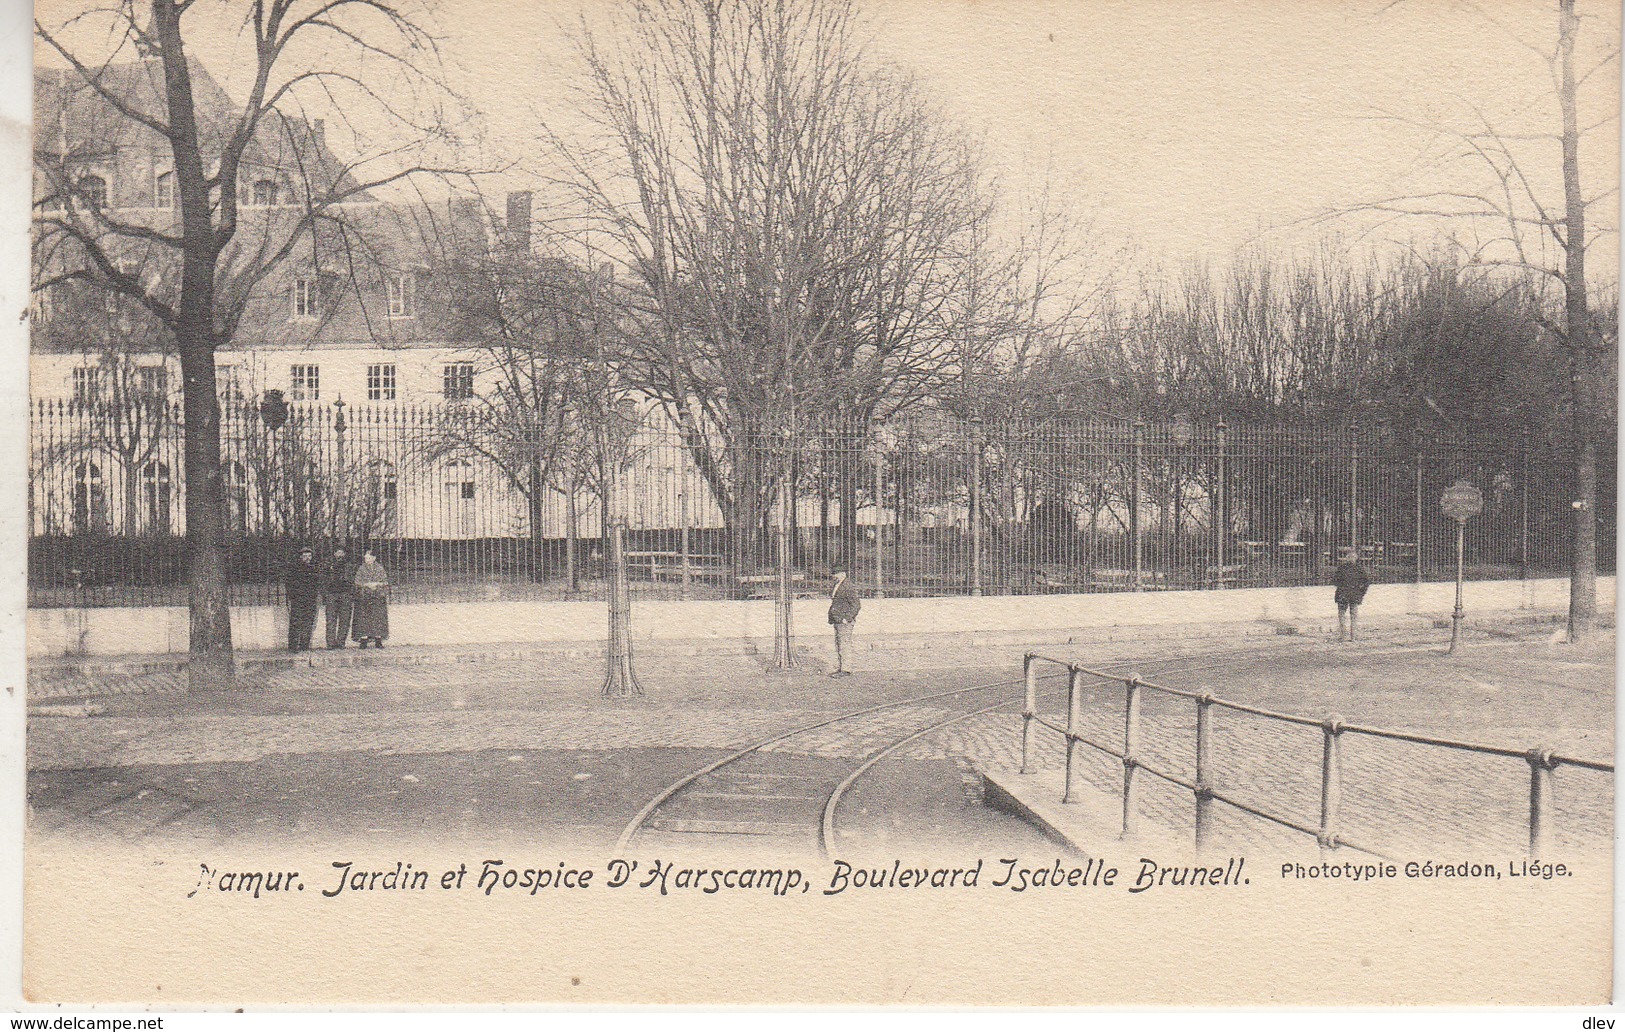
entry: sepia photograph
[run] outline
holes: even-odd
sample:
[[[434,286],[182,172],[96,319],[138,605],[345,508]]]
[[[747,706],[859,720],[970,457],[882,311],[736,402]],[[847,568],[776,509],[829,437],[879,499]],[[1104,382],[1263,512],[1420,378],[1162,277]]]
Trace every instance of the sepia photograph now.
[[[17,329],[11,548],[26,591],[22,998],[29,1003],[198,1008],[427,1005],[1158,1006],[1609,1006],[1613,992],[1621,6],[1608,0],[530,0],[35,0],[29,159],[28,259]]]

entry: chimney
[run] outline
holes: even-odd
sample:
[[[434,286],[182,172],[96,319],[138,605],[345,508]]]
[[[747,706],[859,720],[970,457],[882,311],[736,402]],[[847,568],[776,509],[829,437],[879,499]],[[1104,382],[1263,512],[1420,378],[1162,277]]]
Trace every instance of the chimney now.
[[[325,120],[321,118],[315,118],[311,124],[311,130],[315,145],[318,151],[325,150]]]
[[[531,245],[532,192],[528,191],[519,191],[508,194],[507,201],[506,243],[509,249],[517,253],[529,253]]]

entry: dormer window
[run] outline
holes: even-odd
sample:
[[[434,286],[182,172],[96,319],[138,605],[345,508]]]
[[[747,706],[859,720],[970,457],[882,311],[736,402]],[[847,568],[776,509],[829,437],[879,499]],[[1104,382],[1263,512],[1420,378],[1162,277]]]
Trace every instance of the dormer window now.
[[[387,279],[388,315],[392,318],[411,318],[415,316],[415,278],[412,273],[391,274]]]
[[[273,207],[279,203],[279,197],[278,185],[274,180],[260,179],[253,183],[252,204],[257,207]]]
[[[318,291],[318,281],[312,277],[299,277],[294,280],[292,297],[293,301],[293,319],[315,319],[319,314]]]
[[[163,171],[156,174],[154,189],[154,207],[158,209],[173,209],[175,205],[175,176],[173,171]]]
[[[78,201],[89,210],[101,210],[107,208],[108,198],[108,188],[106,180],[97,175],[86,175],[79,179],[75,187],[75,195]]]

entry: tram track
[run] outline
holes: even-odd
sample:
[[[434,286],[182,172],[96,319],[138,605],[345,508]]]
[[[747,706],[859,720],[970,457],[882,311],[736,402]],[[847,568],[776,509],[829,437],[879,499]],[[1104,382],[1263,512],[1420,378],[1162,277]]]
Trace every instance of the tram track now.
[[[651,798],[627,824],[616,842],[615,855],[625,856],[633,845],[659,841],[675,846],[738,846],[742,841],[814,848],[826,858],[834,854],[839,834],[838,819],[841,802],[855,785],[883,761],[924,738],[959,723],[1021,704],[1020,695],[961,710],[951,709],[957,701],[980,693],[1023,687],[1024,679],[1017,677],[887,701],[784,730],[732,752],[682,776]],[[1091,687],[1105,686],[1128,676],[1155,677],[1199,665],[1209,670],[1303,648],[1302,640],[1284,640],[1277,645],[1215,650],[1110,664],[1117,672],[1089,683]],[[887,739],[857,756],[818,756],[816,740],[801,752],[784,747],[798,739],[808,740],[837,727],[847,730],[890,713],[892,726],[878,729]],[[1046,682],[1064,679],[1064,672],[1041,676]]]

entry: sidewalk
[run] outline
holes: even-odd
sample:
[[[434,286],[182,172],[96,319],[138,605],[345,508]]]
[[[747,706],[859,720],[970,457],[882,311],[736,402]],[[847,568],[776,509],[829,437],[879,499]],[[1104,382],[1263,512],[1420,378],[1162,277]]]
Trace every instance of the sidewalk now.
[[[859,654],[881,652],[914,666],[956,667],[968,662],[1018,664],[1026,649],[1070,645],[1329,635],[1336,631],[1335,617],[1319,620],[1265,620],[1200,623],[1176,627],[1140,626],[1049,631],[975,631],[885,635],[859,632],[855,644]],[[498,663],[548,664],[602,660],[606,655],[603,643],[513,643],[506,644],[418,645],[371,650],[319,648],[303,653],[238,649],[235,658],[240,683],[251,686],[320,687],[350,682],[349,671]],[[31,705],[133,693],[185,691],[185,654],[134,655],[34,657],[28,663],[28,698]],[[635,642],[635,657],[651,660],[699,657],[770,657],[771,643],[719,641],[714,639],[655,639]],[[1515,611],[1479,614],[1463,622],[1472,629],[1558,624],[1557,615]],[[1433,617],[1405,616],[1368,618],[1362,625],[1370,633],[1417,631],[1450,625]],[[828,635],[796,638],[797,653],[815,662],[833,659]]]

